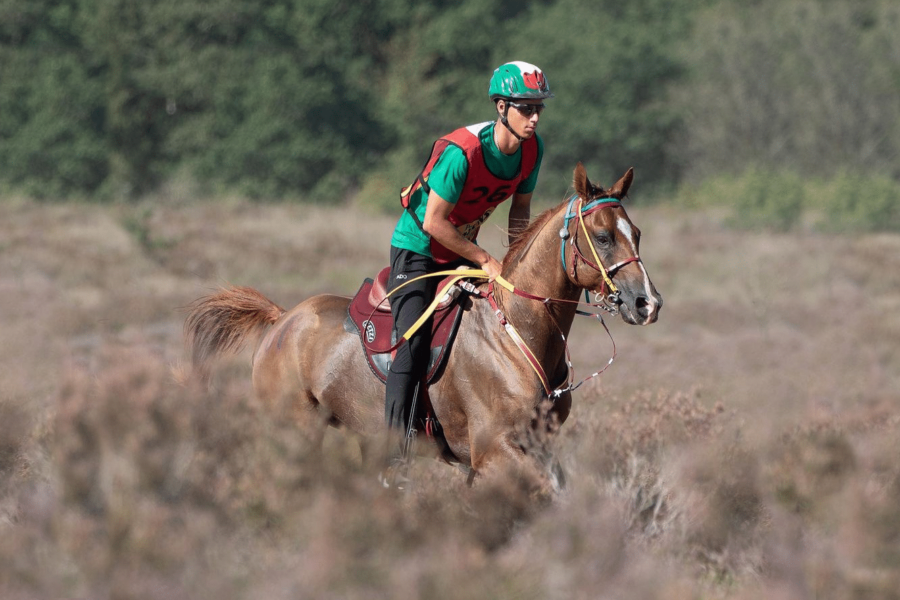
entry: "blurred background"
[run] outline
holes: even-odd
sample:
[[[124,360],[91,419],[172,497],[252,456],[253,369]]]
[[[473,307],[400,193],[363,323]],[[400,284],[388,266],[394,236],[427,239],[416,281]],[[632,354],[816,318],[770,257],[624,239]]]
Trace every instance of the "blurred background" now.
[[[802,0],[738,2],[729,0],[541,1],[267,0],[253,3],[234,0],[135,2],[131,0],[2,0],[0,8],[0,190],[53,200],[75,197],[101,200],[138,198],[178,181],[196,196],[233,193],[256,199],[286,199],[332,205],[348,201],[394,210],[397,190],[415,176],[434,138],[461,125],[493,118],[486,85],[495,66],[516,59],[542,66],[556,95],[539,128],[549,148],[536,196],[557,201],[577,159],[608,178],[634,165],[640,175],[642,199],[668,199],[680,193],[686,201],[738,203],[749,221],[785,227],[795,225],[803,207],[821,208],[832,225],[897,230],[900,132],[898,6],[890,0]],[[871,189],[864,199],[848,192],[864,179]],[[729,188],[729,195],[707,190],[712,183]],[[766,184],[783,197],[768,201]]]
[[[156,0],[0,0],[0,599],[486,598],[546,599],[641,598],[899,599],[900,577],[900,3],[895,0],[419,0]],[[571,416],[553,442],[570,487],[550,504],[535,503],[512,481],[466,481],[455,469],[426,458],[414,464],[415,488],[403,496],[384,493],[350,437],[329,430],[323,453],[310,448],[285,415],[261,410],[252,399],[249,350],[222,361],[210,390],[187,384],[182,332],[185,305],[224,284],[251,285],[287,308],[317,293],[351,294],[388,261],[388,242],[399,212],[398,191],[418,173],[436,137],[457,127],[494,118],[486,87],[494,67],[514,59],[542,67],[555,94],[539,122],[546,149],[533,215],[567,197],[575,162],[583,161],[592,180],[608,186],[632,165],[637,173],[626,208],[642,231],[641,258],[666,302],[657,324],[641,329],[607,318],[618,353],[610,369],[577,390]],[[569,339],[579,380],[606,364],[614,349],[599,323],[577,320]],[[498,257],[504,253],[506,218],[499,209],[478,239]]]

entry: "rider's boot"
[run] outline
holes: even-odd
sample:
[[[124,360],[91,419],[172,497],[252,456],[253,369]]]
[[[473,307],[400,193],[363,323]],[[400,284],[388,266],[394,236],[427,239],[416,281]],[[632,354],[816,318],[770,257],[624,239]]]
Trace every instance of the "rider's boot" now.
[[[379,481],[384,488],[403,490],[408,489],[410,483],[409,474],[410,459],[406,451],[406,443],[402,431],[392,431],[389,435],[386,456],[385,465],[379,475]]]

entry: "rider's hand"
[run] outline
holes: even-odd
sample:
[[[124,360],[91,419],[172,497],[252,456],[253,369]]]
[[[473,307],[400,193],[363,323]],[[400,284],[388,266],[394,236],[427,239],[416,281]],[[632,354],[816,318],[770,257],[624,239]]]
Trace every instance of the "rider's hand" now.
[[[501,266],[500,262],[496,260],[493,256],[488,255],[487,261],[482,263],[481,267],[487,274],[489,278],[489,281],[494,281],[497,277],[501,275]]]

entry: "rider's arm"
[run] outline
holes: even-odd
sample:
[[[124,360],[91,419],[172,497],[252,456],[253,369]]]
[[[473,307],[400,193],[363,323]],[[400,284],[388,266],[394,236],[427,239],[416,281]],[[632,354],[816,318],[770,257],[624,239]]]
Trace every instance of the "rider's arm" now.
[[[537,154],[535,164],[528,178],[521,182],[513,195],[509,215],[509,238],[510,244],[526,228],[530,220],[530,206],[533,193],[537,183],[543,156],[544,145],[540,135],[535,134],[537,142]]]
[[[445,200],[432,189],[428,197],[423,227],[426,233],[447,249],[478,265],[487,272],[491,280],[495,279],[500,273],[500,263],[485,250],[476,244],[466,239],[449,220],[449,216],[456,205]]]
[[[512,243],[524,230],[527,226],[530,220],[530,206],[532,195],[531,191],[527,194],[515,193],[512,198],[509,213],[509,221],[508,228],[509,242]]]

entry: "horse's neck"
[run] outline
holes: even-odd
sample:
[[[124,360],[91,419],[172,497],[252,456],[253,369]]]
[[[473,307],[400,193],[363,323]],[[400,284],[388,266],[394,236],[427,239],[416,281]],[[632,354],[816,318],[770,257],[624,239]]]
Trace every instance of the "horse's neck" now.
[[[542,361],[548,362],[545,368],[549,369],[555,367],[555,361],[564,353],[564,344],[559,334],[568,335],[575,313],[579,290],[568,278],[561,261],[559,230],[563,224],[562,213],[563,208],[553,213],[534,234],[534,238],[529,240],[502,275],[519,290],[540,297],[568,301],[545,304],[537,300],[520,297],[507,292],[503,294],[503,308],[510,321],[519,331]]]
[[[564,225],[563,215],[567,206],[563,204],[554,211],[533,234],[530,240],[518,250],[518,255],[509,260],[504,261],[505,267],[502,275],[519,289],[538,296],[569,300],[576,300],[580,291],[569,279],[562,264],[560,230]]]

